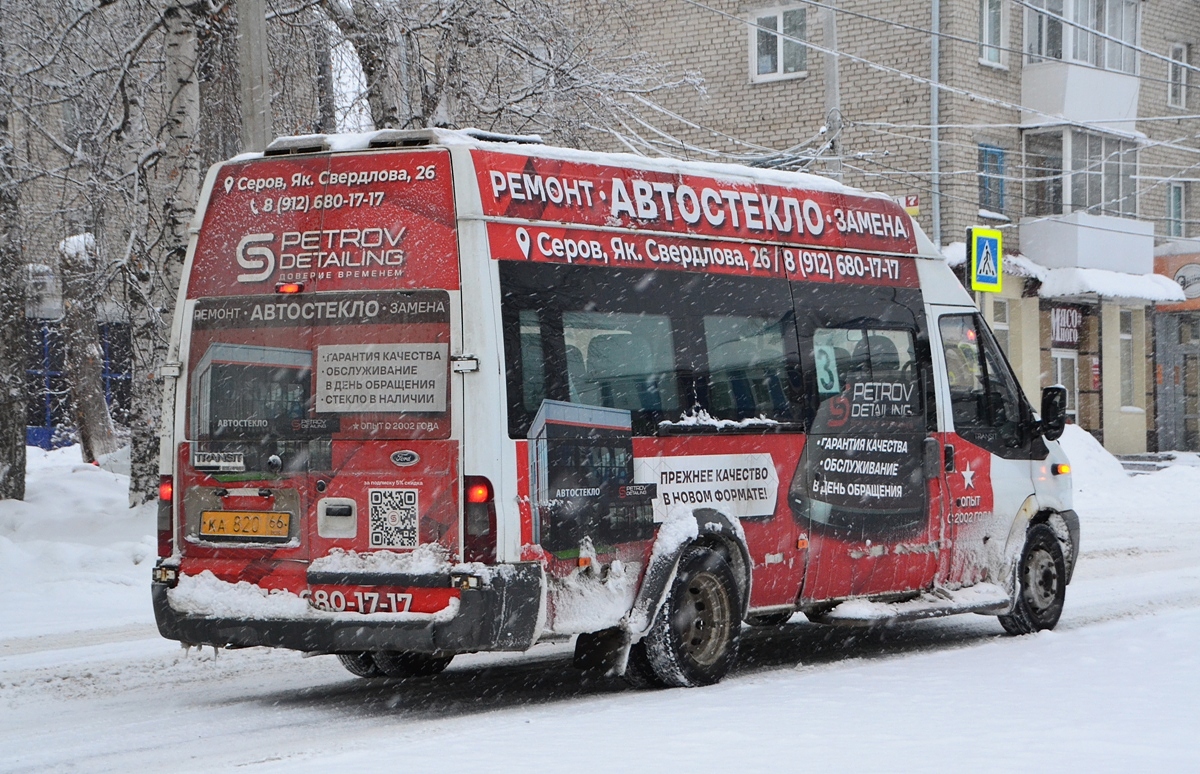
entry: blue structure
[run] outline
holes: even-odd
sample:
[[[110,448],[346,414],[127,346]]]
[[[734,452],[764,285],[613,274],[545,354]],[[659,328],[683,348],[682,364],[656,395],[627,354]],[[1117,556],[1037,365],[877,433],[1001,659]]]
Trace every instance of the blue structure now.
[[[65,349],[58,322],[53,320],[28,318],[26,334],[27,350],[26,384],[27,406],[27,445],[50,449],[74,442],[73,428],[65,369]],[[129,323],[100,323],[99,336],[103,354],[102,376],[107,401],[116,423],[127,423],[132,375],[131,329]]]

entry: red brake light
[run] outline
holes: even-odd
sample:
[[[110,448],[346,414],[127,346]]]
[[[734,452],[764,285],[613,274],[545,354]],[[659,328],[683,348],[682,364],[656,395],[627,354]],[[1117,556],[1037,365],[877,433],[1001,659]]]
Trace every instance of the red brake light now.
[[[480,504],[490,502],[493,497],[492,487],[489,481],[482,477],[467,477],[465,482],[466,498],[466,502],[472,504]]]
[[[295,294],[303,291],[304,287],[304,283],[290,282],[286,282],[282,283],[278,283],[275,289],[277,293],[288,294]]]
[[[173,479],[170,477],[163,477],[159,485],[158,492],[159,499],[168,502],[173,500]]]

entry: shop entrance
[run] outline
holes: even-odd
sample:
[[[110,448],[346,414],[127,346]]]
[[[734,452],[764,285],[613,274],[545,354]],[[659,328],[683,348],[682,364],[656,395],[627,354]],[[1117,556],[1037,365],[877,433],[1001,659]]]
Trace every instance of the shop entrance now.
[[[1157,430],[1160,450],[1177,450],[1200,451],[1200,315],[1163,313],[1156,316],[1156,341],[1158,405]]]

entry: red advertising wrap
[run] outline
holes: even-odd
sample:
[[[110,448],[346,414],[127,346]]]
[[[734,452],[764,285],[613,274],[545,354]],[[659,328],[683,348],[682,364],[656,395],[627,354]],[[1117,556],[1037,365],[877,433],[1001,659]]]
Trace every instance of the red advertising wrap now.
[[[909,215],[891,199],[695,176],[476,150],[473,154],[485,216],[757,241],[819,248],[912,254],[917,249]]]
[[[227,163],[219,170],[198,239],[188,287],[188,298],[269,293],[280,282],[302,283],[308,291],[407,289],[429,287],[458,288],[457,246],[449,154],[445,151],[409,151],[280,158]]]

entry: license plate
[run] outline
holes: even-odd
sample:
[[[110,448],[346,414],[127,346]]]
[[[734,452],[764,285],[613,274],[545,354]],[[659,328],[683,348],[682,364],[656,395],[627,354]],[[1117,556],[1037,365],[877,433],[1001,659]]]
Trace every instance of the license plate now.
[[[223,511],[205,511],[201,513],[200,536],[206,538],[215,538],[235,540],[270,541],[285,541],[289,538],[290,514],[285,512]]]

